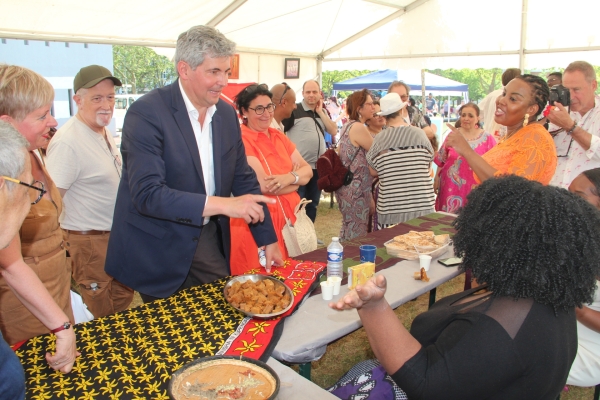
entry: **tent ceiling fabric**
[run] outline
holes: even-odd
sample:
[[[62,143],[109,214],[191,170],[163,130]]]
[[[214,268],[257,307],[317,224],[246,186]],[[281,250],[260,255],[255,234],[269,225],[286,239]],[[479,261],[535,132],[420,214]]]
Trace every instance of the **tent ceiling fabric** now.
[[[105,0],[101,3],[89,0],[2,0],[2,12],[0,16],[0,37],[8,38],[174,47],[179,33],[194,25],[211,24],[237,43],[238,51],[322,58],[326,69],[336,69],[347,60],[371,61],[368,68],[446,68],[460,64],[478,67],[490,61],[495,66],[515,66],[519,61],[523,4],[526,6],[525,21],[524,52],[531,61],[544,59],[533,55],[564,49],[576,49],[584,54],[590,62],[600,64],[600,35],[595,32],[595,19],[600,13],[600,2],[589,0],[505,0],[501,2],[474,0],[174,0],[167,2],[155,0]],[[563,66],[565,57],[555,56],[555,65]],[[395,12],[398,16],[386,22]]]

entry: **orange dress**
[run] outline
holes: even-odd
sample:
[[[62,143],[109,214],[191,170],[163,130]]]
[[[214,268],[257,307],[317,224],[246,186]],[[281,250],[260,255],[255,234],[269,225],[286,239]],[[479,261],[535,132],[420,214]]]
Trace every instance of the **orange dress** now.
[[[276,175],[289,173],[293,166],[291,156],[297,147],[284,134],[273,128],[268,129],[270,138],[265,134],[252,130],[243,124],[241,128],[246,155],[255,157],[259,160],[266,175]],[[231,238],[230,267],[232,275],[239,275],[245,273],[248,269],[261,268],[258,257],[258,247],[250,231],[248,224],[242,219],[230,218]],[[300,203],[300,198],[296,191],[278,196],[268,195],[268,197],[279,198],[279,201],[274,204],[267,204],[278,240],[279,248],[284,259],[288,257],[281,231],[285,223],[282,207],[285,211],[285,215],[295,223],[294,209]],[[265,162],[265,157],[268,163],[268,168]]]
[[[541,124],[531,124],[522,128],[505,141],[500,143],[484,154],[482,157],[486,162],[498,171],[493,175],[498,176],[508,174],[513,174],[548,185],[555,172],[557,161],[556,148],[553,140],[548,131]],[[475,179],[478,183],[482,183],[478,176],[474,174]]]

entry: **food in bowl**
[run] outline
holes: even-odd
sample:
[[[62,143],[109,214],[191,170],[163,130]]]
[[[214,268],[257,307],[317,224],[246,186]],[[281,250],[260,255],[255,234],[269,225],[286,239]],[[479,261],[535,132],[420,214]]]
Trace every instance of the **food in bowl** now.
[[[169,393],[172,399],[178,400],[182,399],[189,400],[242,399],[246,400],[275,398],[279,389],[279,383],[276,374],[268,365],[256,360],[243,359],[224,356],[215,356],[195,361],[183,367],[174,374],[170,382]]]
[[[244,282],[236,281],[225,289],[225,298],[232,306],[244,312],[254,314],[274,314],[284,310],[290,305],[292,299],[283,283],[275,281],[274,279],[265,279],[255,282],[249,279]]]

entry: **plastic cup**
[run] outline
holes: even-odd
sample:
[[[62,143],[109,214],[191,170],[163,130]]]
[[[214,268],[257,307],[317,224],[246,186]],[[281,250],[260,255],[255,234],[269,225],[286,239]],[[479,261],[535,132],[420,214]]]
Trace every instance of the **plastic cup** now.
[[[429,255],[419,255],[420,265],[421,268],[424,268],[425,271],[429,271],[429,269],[431,262],[432,257]]]
[[[360,259],[361,263],[367,262],[371,262],[373,263],[375,262],[376,252],[377,247],[373,245],[362,245],[358,248],[360,249]]]
[[[321,287],[322,295],[323,300],[332,300],[333,298],[333,294],[334,286],[331,282],[325,281],[320,283]]]
[[[333,291],[332,293],[335,297],[335,295],[339,295],[341,284],[341,277],[337,276],[332,276],[327,279],[327,280],[329,283],[333,285]]]

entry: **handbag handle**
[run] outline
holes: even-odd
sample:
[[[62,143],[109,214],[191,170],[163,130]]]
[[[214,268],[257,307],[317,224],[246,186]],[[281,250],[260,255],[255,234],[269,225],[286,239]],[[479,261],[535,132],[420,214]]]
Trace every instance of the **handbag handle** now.
[[[291,221],[287,216],[282,205],[278,195],[275,195],[282,211],[287,224],[292,227]],[[261,155],[266,165],[270,175],[273,175],[268,163],[264,155],[258,146],[256,146],[256,148]]]

